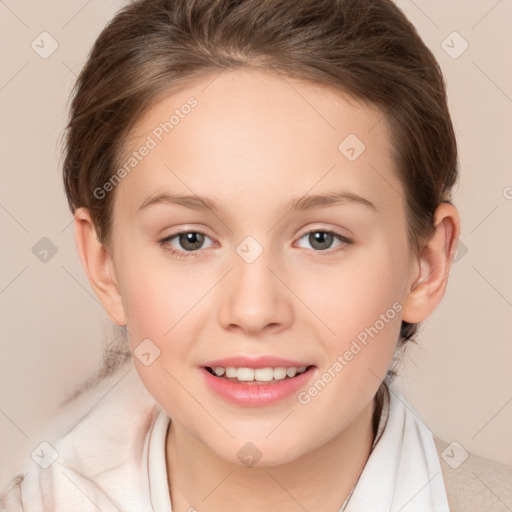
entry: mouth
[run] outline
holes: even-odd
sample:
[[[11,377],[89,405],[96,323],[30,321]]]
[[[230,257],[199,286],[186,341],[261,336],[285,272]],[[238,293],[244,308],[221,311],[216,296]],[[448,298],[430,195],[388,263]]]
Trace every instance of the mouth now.
[[[313,365],[306,365],[304,360],[294,360],[268,355],[262,355],[255,357],[251,357],[244,355],[236,355],[226,358],[205,362],[200,368],[205,383],[211,392],[225,401],[238,406],[253,407],[268,406],[282,402],[286,403],[315,377],[317,367]]]
[[[285,381],[290,381],[311,370],[315,365],[297,367],[293,366],[284,367],[286,366],[257,368],[228,366],[228,367],[217,366],[213,367],[208,366],[204,367],[210,374],[219,379],[236,384],[263,385],[276,384]]]

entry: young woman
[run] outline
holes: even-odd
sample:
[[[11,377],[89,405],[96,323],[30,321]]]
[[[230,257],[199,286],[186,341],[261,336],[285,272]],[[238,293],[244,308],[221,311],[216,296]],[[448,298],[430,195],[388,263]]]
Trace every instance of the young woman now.
[[[488,495],[475,491],[470,481],[476,474],[510,504],[510,468],[474,455],[462,464],[445,464],[442,452],[457,458],[455,449],[435,437],[391,386],[400,352],[443,297],[460,229],[458,212],[451,202],[451,190],[457,178],[457,149],[438,63],[400,10],[389,0],[139,0],[120,11],[99,36],[76,85],[65,147],[64,183],[75,222],[78,251],[91,284],[113,323],[125,330],[129,352],[110,375],[71,401],[48,436],[37,463],[13,480],[3,499],[6,510],[197,511],[407,511],[490,510]]]

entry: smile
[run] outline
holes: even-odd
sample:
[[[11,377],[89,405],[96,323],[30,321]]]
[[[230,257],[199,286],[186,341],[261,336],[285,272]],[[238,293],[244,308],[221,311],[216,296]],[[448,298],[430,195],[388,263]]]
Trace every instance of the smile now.
[[[316,365],[297,365],[297,362],[287,361],[281,359],[264,357],[258,360],[243,358],[233,358],[211,362],[200,368],[206,385],[215,396],[234,405],[249,407],[262,407],[267,406],[291,399],[315,377],[317,373]]]
[[[259,384],[260,383],[270,384],[287,379],[291,379],[303,373],[307,370],[308,366],[294,367],[286,367],[282,366],[276,367],[254,368],[242,367],[225,367],[217,366],[213,368],[206,366],[206,370],[217,377],[227,381],[235,383],[239,382]]]

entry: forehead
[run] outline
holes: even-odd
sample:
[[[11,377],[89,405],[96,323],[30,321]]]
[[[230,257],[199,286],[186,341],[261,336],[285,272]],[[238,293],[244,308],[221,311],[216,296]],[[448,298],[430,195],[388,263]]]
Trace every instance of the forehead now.
[[[329,88],[290,78],[276,73],[244,70],[225,70],[219,74],[209,76],[170,94],[154,104],[138,122],[127,141],[123,164],[144,146],[151,147],[135,164],[116,190],[124,207],[134,211],[149,194],[162,190],[213,197],[224,203],[240,208],[240,193],[245,192],[245,206],[250,196],[259,198],[261,204],[269,205],[311,192],[318,193],[342,187],[385,207],[398,202],[401,187],[395,174],[388,128],[382,112],[377,108]]]

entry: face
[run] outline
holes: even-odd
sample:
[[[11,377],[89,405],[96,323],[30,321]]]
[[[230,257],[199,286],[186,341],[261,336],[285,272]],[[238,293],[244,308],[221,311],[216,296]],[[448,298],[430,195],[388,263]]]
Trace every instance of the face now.
[[[133,131],[124,163],[137,151],[137,161],[117,186],[114,205],[112,257],[134,360],[143,383],[178,428],[226,460],[240,464],[240,449],[250,442],[261,452],[261,464],[273,465],[288,462],[322,446],[348,428],[370,404],[390,364],[400,329],[402,304],[411,284],[414,257],[408,251],[403,189],[395,174],[389,135],[381,112],[328,89],[262,72],[226,71],[171,95],[154,105]]]

